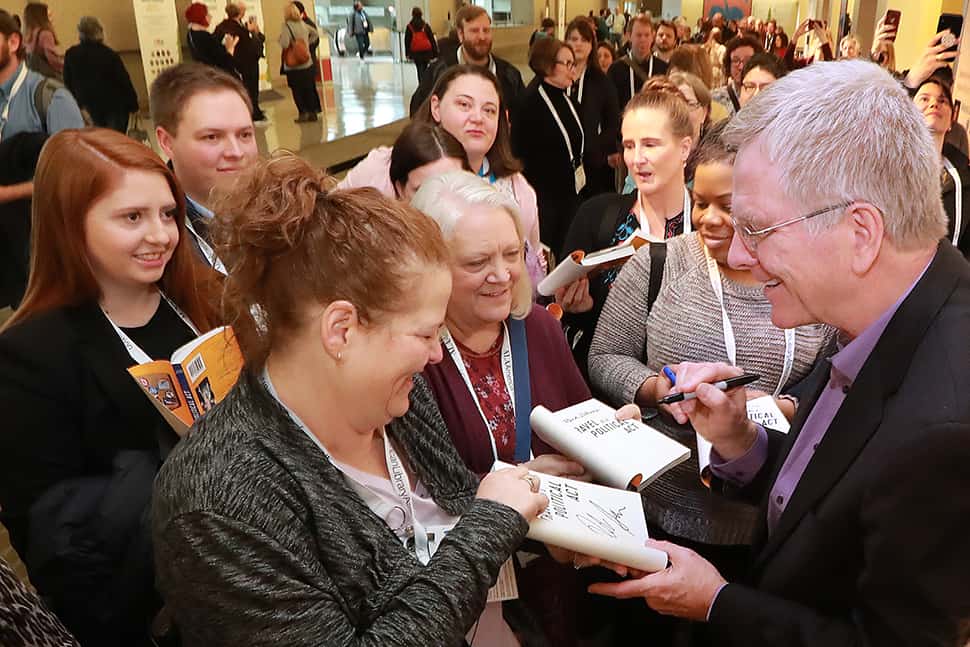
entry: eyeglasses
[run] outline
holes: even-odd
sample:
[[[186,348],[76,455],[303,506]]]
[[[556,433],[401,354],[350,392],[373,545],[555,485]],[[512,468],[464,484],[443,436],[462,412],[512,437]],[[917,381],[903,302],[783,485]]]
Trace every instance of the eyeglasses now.
[[[556,60],[556,64],[559,64],[564,66],[569,70],[573,70],[575,67],[575,62],[571,60],[569,61],[564,61]]]
[[[687,103],[687,107],[692,110],[694,110],[702,107],[701,103],[697,101],[688,101]]]
[[[746,64],[750,57],[745,57],[741,58],[731,57],[730,61],[733,66],[737,66],[742,67]]]
[[[790,225],[800,222],[834,211],[844,209],[852,205],[854,201],[848,201],[814,211],[808,214],[791,219],[760,229],[753,229],[748,225],[740,223],[732,216],[732,222],[735,230],[739,235],[746,248],[751,251],[755,251],[759,243],[763,241],[768,235],[777,230]]]
[[[763,83],[746,82],[742,83],[742,89],[748,92],[754,92],[756,91],[761,92],[774,82],[774,80]]]

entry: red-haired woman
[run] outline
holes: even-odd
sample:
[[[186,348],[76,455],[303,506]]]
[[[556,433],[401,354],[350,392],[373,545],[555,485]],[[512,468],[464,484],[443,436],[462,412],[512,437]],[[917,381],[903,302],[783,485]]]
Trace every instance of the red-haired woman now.
[[[155,471],[176,437],[125,370],[134,364],[163,358],[216,323],[213,305],[217,279],[197,259],[185,233],[184,194],[170,170],[147,148],[112,130],[64,130],[47,141],[37,165],[32,218],[31,272],[24,302],[0,332],[0,404],[6,420],[0,436],[0,499],[3,523],[10,529],[13,544],[25,558],[34,583],[82,644],[133,645],[139,642],[156,607],[146,521]]]

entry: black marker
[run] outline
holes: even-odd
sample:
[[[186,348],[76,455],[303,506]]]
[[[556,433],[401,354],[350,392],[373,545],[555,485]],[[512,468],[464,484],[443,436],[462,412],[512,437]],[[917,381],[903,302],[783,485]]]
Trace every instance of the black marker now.
[[[731,378],[714,383],[711,385],[720,390],[725,391],[750,384],[760,379],[760,375],[752,373],[748,373],[740,376]],[[696,398],[695,392],[689,393],[677,393],[669,395],[659,400],[658,405],[667,405]]]

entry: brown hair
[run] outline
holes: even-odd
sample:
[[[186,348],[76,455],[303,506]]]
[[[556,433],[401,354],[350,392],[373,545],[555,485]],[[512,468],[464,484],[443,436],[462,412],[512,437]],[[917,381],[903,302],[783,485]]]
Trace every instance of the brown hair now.
[[[380,195],[375,189],[334,190],[335,180],[292,153],[280,152],[243,173],[233,192],[224,196],[215,210],[218,214],[213,231],[219,255],[228,268],[222,308],[227,322],[232,324],[249,370],[260,370],[271,350],[304,324],[305,306],[344,299],[354,304],[363,323],[379,323],[385,317],[408,307],[406,290],[418,280],[425,265],[448,267],[449,254],[436,223],[411,207]]]
[[[751,47],[755,54],[764,51],[761,43],[757,40],[749,36],[736,36],[728,41],[725,46],[725,50],[722,62],[725,79],[731,79],[731,56],[736,49],[743,47]]]
[[[633,25],[639,24],[650,27],[652,31],[656,31],[652,16],[649,12],[645,13],[641,13],[633,17],[629,22],[629,29],[632,34]]]
[[[582,39],[593,44],[595,49],[597,42],[596,33],[589,18],[585,17],[577,17],[570,22],[567,26],[565,33],[567,40],[572,31],[577,31]]]
[[[666,27],[670,29],[674,32],[675,38],[676,40],[677,36],[677,28],[675,24],[670,20],[662,19],[655,25],[655,30],[659,31],[660,27]]]
[[[497,133],[494,143],[486,156],[490,170],[498,179],[522,171],[522,163],[512,154],[510,140],[510,128],[507,115],[508,107],[505,102],[498,79],[486,68],[465,64],[450,67],[438,78],[430,95],[422,104],[412,119],[429,123],[436,123],[431,113],[431,97],[436,95],[441,101],[454,80],[462,76],[469,75],[479,76],[492,84],[499,98],[499,109]]]
[[[416,121],[406,126],[393,144],[390,161],[389,176],[396,193],[398,183],[403,185],[407,183],[409,174],[415,169],[443,158],[453,158],[461,160],[463,169],[469,170],[467,156],[461,143],[441,126],[436,124]]]
[[[94,203],[114,188],[119,177],[128,169],[158,173],[166,179],[177,205],[176,218],[180,238],[159,282],[159,288],[180,307],[203,333],[217,324],[215,305],[219,285],[217,275],[200,261],[190,242],[185,226],[185,196],[172,172],[151,149],[113,130],[97,128],[80,130],[64,130],[50,138],[43,148],[36,168],[32,209],[31,262],[29,282],[23,302],[6,325],[13,325],[32,316],[67,305],[75,305],[100,299],[101,291],[92,271],[87,249],[85,231],[87,212]]]
[[[688,85],[693,91],[699,103],[706,109],[710,108],[712,100],[711,92],[701,79],[695,75],[688,72],[676,71],[667,75],[672,84],[678,87],[684,85]]]
[[[240,81],[222,70],[205,64],[190,62],[170,67],[159,74],[151,84],[150,95],[151,117],[156,126],[162,127],[170,134],[175,136],[185,107],[195,95],[205,92],[214,92],[224,90],[233,91],[242,99],[251,113],[252,107],[248,94]]]
[[[486,10],[479,6],[470,4],[463,7],[456,13],[455,19],[455,23],[457,30],[462,31],[466,22],[475,20],[482,16],[488,16]]]
[[[648,79],[639,93],[635,94],[627,104],[623,112],[623,117],[638,109],[653,108],[661,110],[667,114],[671,131],[675,137],[693,137],[693,129],[687,104],[685,98],[676,85],[664,77],[653,77]]]
[[[543,38],[536,41],[530,51],[528,65],[539,79],[544,78],[553,72],[559,53],[563,49],[567,49],[572,52],[571,47],[556,38]]]
[[[25,36],[25,40],[32,43],[36,41],[37,36],[43,31],[50,31],[57,45],[57,37],[49,17],[48,5],[44,3],[34,2],[29,2],[25,7],[23,15],[23,32]]]
[[[703,47],[696,45],[680,45],[673,50],[668,65],[668,69],[676,68],[677,70],[691,74],[699,78],[710,89],[713,84],[713,72],[709,57]]]
[[[302,20],[302,13],[298,6],[295,3],[291,2],[284,7],[284,16],[285,20],[299,22]]]

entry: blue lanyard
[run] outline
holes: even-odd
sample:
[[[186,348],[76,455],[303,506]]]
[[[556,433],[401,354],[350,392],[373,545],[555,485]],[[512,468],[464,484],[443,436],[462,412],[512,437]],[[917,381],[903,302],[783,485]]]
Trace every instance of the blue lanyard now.
[[[527,345],[524,320],[511,318],[508,321],[514,376],[515,425],[516,439],[514,455],[516,462],[524,462],[530,460],[531,444],[531,434],[530,415],[532,407]]]

